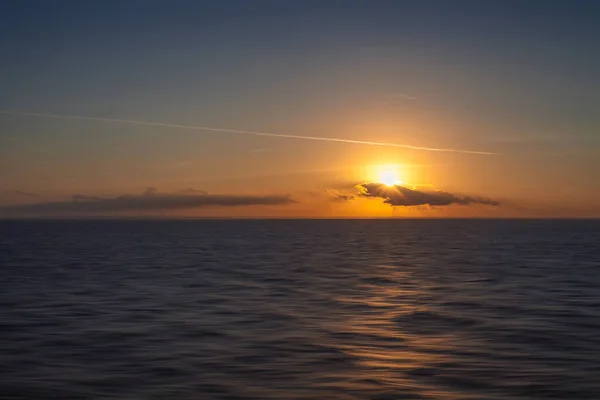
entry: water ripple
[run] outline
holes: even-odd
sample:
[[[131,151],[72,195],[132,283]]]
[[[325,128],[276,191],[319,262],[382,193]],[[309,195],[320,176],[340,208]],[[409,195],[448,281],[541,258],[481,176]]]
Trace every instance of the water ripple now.
[[[284,399],[600,399],[600,338],[600,272],[600,223],[595,221],[0,221],[0,338],[0,398],[21,399]]]

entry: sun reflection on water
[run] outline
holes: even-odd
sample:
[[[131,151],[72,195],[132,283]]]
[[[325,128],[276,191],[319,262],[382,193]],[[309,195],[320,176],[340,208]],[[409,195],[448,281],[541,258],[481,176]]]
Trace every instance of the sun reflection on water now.
[[[411,274],[400,267],[380,265],[377,272],[364,279],[375,282],[361,285],[360,290],[356,296],[339,297],[335,300],[354,311],[348,312],[348,320],[336,328],[349,340],[337,342],[338,348],[353,359],[359,368],[355,371],[361,381],[376,383],[372,389],[384,387],[400,389],[404,391],[439,399],[456,398],[456,394],[439,390],[439,386],[430,385],[426,382],[429,371],[437,365],[449,362],[448,355],[452,350],[452,334],[436,335],[422,335],[412,329],[405,329],[402,322],[429,311],[420,300],[428,296],[425,290],[416,285]]]

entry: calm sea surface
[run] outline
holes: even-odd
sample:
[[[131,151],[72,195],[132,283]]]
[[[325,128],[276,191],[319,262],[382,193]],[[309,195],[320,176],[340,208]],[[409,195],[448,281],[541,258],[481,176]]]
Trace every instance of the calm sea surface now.
[[[332,221],[117,221],[0,221],[0,398],[21,399],[553,399],[600,399],[600,221],[380,220]]]

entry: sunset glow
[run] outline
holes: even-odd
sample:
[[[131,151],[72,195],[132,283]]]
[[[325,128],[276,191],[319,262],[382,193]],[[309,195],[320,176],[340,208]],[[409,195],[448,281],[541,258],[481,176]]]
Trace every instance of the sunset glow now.
[[[98,2],[97,13],[80,7],[28,6],[29,0],[11,3],[4,35],[15,42],[5,47],[4,89],[0,95],[0,218],[110,216],[271,218],[536,217],[600,217],[600,201],[598,144],[597,77],[586,72],[600,69],[593,33],[598,25],[589,11],[580,15],[590,26],[559,41],[552,18],[535,13],[540,23],[532,37],[528,18],[521,36],[499,21],[519,22],[512,17],[529,2],[508,7],[476,1],[477,6],[459,7],[439,0],[440,9],[419,2],[362,2],[352,7],[341,1],[268,5],[269,13],[254,2],[192,2],[188,5],[147,6],[141,19],[139,6],[115,1]],[[65,32],[61,21],[74,22]],[[541,33],[545,28],[555,47]]]
[[[396,165],[381,165],[374,167],[374,177],[373,181],[384,184],[389,187],[396,185],[401,185],[405,182],[400,178],[401,176],[400,166]]]
[[[393,172],[389,171],[385,171],[380,177],[380,181],[385,184],[385,185],[390,187],[396,185],[401,185],[402,183]]]
[[[4,0],[0,17],[0,271],[3,281],[0,316],[3,325],[1,398],[27,399],[101,397],[111,398],[242,399],[495,399],[600,398],[597,300],[600,296],[600,73],[600,0],[554,1],[398,0],[345,1],[135,0]]]

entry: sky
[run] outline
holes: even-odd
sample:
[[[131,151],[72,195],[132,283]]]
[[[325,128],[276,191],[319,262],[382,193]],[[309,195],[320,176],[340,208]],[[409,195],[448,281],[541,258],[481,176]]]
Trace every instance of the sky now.
[[[0,217],[92,216],[361,218],[428,217],[600,217],[600,50],[600,3],[596,1],[459,1],[351,1],[229,1],[77,1],[2,1],[0,40]]]

